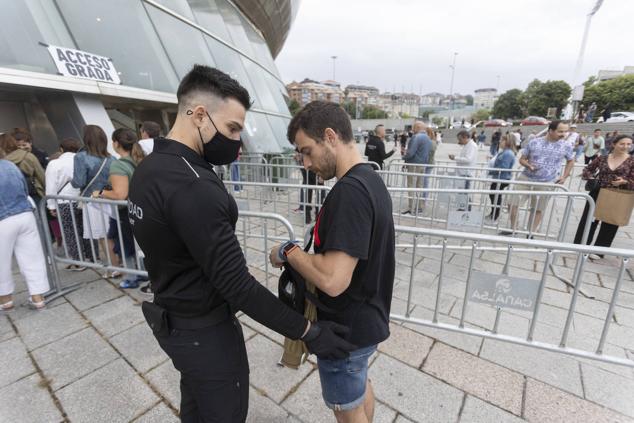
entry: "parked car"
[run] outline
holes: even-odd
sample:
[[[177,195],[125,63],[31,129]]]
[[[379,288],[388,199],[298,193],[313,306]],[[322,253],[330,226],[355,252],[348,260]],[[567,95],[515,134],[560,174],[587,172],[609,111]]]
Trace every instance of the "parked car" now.
[[[509,123],[501,119],[490,119],[492,120],[487,120],[484,124],[485,127],[504,127],[509,126]]]
[[[521,121],[520,126],[530,126],[537,125],[541,126],[543,125],[547,125],[551,122],[550,121],[544,118],[536,116],[529,116]]]
[[[613,112],[612,114],[611,112],[611,117],[607,119],[606,123],[630,122],[634,122],[634,112]]]

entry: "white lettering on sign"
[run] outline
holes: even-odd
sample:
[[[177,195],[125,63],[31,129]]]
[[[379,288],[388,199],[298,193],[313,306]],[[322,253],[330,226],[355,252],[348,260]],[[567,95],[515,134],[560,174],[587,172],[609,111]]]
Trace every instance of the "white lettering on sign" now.
[[[468,296],[469,301],[487,304],[497,307],[504,308],[511,308],[529,311],[533,311],[536,303],[540,282],[533,280],[505,275],[490,274],[473,270],[471,282],[469,287]]]
[[[56,65],[57,69],[62,75],[117,84],[121,83],[119,76],[114,66],[109,58],[78,50],[57,46],[49,45],[47,48]]]

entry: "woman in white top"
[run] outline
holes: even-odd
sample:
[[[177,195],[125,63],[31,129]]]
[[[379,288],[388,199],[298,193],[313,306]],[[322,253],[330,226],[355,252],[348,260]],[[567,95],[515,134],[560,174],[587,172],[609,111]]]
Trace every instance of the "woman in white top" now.
[[[59,223],[63,233],[65,257],[75,260],[82,260],[84,255],[80,255],[80,249],[83,254],[90,249],[89,241],[82,238],[83,228],[82,213],[75,202],[64,200],[47,200],[47,207],[53,216],[57,217]],[[80,190],[73,187],[70,183],[73,177],[75,153],[82,147],[80,141],[72,138],[66,138],[60,144],[61,155],[57,159],[50,161],[45,173],[46,183],[46,195],[58,195],[79,196]],[[66,268],[73,270],[83,270],[86,268],[75,265],[70,265]],[[79,240],[74,234],[79,234]]]

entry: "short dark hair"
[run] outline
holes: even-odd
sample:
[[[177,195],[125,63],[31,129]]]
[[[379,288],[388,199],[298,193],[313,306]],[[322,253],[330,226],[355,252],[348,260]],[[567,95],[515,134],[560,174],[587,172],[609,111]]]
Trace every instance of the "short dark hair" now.
[[[220,99],[234,98],[248,110],[251,108],[251,100],[248,91],[235,80],[225,73],[215,68],[199,64],[195,64],[192,69],[184,76],[179,85],[177,91],[177,99],[180,107],[186,102],[188,96],[196,91],[200,91],[222,98]]]
[[[8,154],[18,149],[17,141],[16,140],[14,136],[10,133],[4,133],[0,134],[0,148],[7,154]]]
[[[463,129],[464,130],[460,130],[457,134],[458,139],[459,138],[463,137],[470,138],[470,135],[468,131]]]
[[[601,129],[600,128],[596,128],[592,131],[595,132],[599,131],[600,133]]]
[[[567,123],[561,120],[554,120],[550,122],[548,126],[548,130],[552,131],[556,130],[559,125],[562,124],[567,124]]]
[[[70,152],[74,153],[80,150],[81,146],[81,145],[80,141],[74,138],[66,138],[61,141],[60,146],[63,152]]]
[[[633,136],[629,135],[622,134],[615,137],[612,141],[612,145],[613,145],[624,139],[630,139],[634,141]]]
[[[305,106],[292,118],[287,131],[287,137],[291,144],[295,144],[295,138],[298,131],[301,130],[318,143],[323,142],[323,137],[326,129],[329,128],[336,132],[341,140],[345,143],[349,143],[353,140],[353,136],[351,124],[349,116],[339,104],[325,101],[312,101]]]
[[[29,143],[30,144],[32,144],[32,138],[30,133],[28,129],[26,128],[21,127],[17,127],[12,130],[10,134],[14,137],[16,141],[25,141]]]
[[[155,138],[159,137],[161,128],[159,124],[153,121],[144,121],[141,126],[141,130],[146,132],[150,138]]]
[[[375,132],[378,131],[379,127],[380,128],[385,126],[383,124],[379,124],[375,126]]]

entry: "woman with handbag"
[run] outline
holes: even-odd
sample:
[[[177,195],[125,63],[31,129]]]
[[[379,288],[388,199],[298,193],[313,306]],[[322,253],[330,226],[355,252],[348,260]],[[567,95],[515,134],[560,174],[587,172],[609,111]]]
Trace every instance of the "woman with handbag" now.
[[[126,128],[119,128],[112,133],[112,146],[120,158],[111,163],[109,171],[109,185],[101,190],[95,190],[92,194],[92,198],[101,198],[113,200],[127,200],[130,181],[139,162],[145,157],[134,131]],[[130,226],[127,207],[120,205],[117,209],[119,224],[116,217],[110,217],[107,238],[114,266],[120,266],[122,261],[124,268],[133,263],[135,248],[133,234]],[[120,284],[120,288],[136,288],[140,285],[135,275],[123,275],[124,279]],[[119,229],[121,234],[119,238]]]
[[[634,199],[634,158],[628,154],[632,144],[632,137],[623,134],[614,139],[612,152],[607,155],[597,157],[583,171],[582,178],[590,181],[585,185],[590,189],[589,194],[596,202],[595,217],[603,217],[592,221],[587,240],[588,246],[592,243],[597,226],[601,223],[598,235],[594,245],[604,247],[610,247],[619,227],[628,222],[632,211],[631,206]],[[581,244],[589,207],[586,203],[576,234],[574,243]],[[589,258],[598,259],[603,256],[591,254]],[[597,181],[592,185],[591,180]]]
[[[98,125],[85,125],[83,132],[83,138],[84,148],[75,154],[74,161],[73,177],[71,181],[72,186],[81,190],[80,196],[89,198],[95,190],[99,191],[107,186],[110,166],[113,160],[107,150],[107,137],[105,133]],[[96,241],[101,240],[102,250],[105,251],[105,242],[109,208],[104,208],[99,204],[81,202],[78,206],[82,209],[83,239],[92,240],[93,246],[87,253],[85,259],[93,262],[99,258],[99,249],[94,247]],[[93,247],[95,255],[93,257]]]

